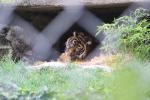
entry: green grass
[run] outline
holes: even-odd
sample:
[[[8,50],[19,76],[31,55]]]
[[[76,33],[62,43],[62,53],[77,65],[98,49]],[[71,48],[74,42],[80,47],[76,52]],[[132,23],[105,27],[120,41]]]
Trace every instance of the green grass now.
[[[22,98],[32,100],[36,99],[43,100],[92,100],[90,99],[99,100],[149,100],[150,98],[150,82],[149,78],[150,74],[150,66],[149,62],[140,62],[135,59],[129,60],[127,64],[122,58],[118,58],[117,65],[114,66],[118,67],[111,73],[108,73],[104,72],[100,69],[83,69],[78,67],[77,65],[72,64],[71,63],[69,68],[46,68],[39,70],[29,70],[25,68],[23,63],[19,63],[15,64],[11,59],[7,58],[7,59],[1,61],[0,64],[0,98],[14,99],[14,98],[18,100]],[[12,88],[7,89],[3,87],[10,87],[15,86],[14,85],[18,87]]]
[[[121,62],[116,62],[119,64],[115,65],[118,67],[113,73],[111,77],[111,83],[110,81],[108,87],[109,93],[108,91],[109,95],[107,98],[107,100],[150,100],[150,78],[149,80],[150,72],[150,62],[142,62],[136,59],[131,59],[126,61],[122,60]]]
[[[11,3],[15,1],[16,0],[0,0],[1,3]]]
[[[16,96],[19,98],[19,95],[21,95],[25,98],[29,96],[31,98],[41,96],[40,98],[45,97],[53,99],[65,99],[63,100],[70,99],[88,99],[93,98],[97,99],[102,98],[101,94],[103,94],[104,83],[105,79],[105,73],[101,71],[103,70],[97,69],[82,69],[78,67],[72,66],[68,68],[53,68],[49,68],[38,70],[29,70],[25,69],[23,64],[19,63],[15,64],[9,59],[0,62],[0,83],[7,84],[16,84],[18,87],[17,91],[19,91],[15,94],[20,94]],[[46,100],[48,99],[44,99],[42,100]]]

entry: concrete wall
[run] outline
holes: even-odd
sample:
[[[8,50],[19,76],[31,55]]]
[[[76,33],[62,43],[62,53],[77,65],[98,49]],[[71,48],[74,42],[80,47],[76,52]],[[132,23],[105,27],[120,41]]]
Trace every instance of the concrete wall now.
[[[75,3],[71,0],[11,0],[5,1],[7,0],[0,0],[1,4],[11,5],[15,5],[16,6],[20,9],[25,10],[37,10],[39,8],[42,10],[54,10],[61,9],[66,5],[78,5],[83,4],[88,7],[90,8],[94,8],[96,7],[100,8],[107,7],[117,7],[129,5],[129,4],[137,2],[141,3],[142,2],[150,3],[150,0],[77,0],[80,2],[76,3]]]

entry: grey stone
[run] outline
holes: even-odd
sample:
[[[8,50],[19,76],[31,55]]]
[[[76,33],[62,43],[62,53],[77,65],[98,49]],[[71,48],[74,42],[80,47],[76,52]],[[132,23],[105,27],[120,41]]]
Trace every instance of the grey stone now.
[[[20,9],[31,10],[37,10],[35,9],[39,8],[43,10],[51,10],[62,9],[65,5],[69,6],[73,5],[74,6],[80,5],[82,4],[88,7],[93,7],[91,8],[95,7],[93,8],[98,7],[108,7],[112,6],[110,7],[116,6],[114,7],[119,6],[117,7],[128,5],[135,2],[150,2],[150,0],[77,0],[80,2],[76,3],[75,3],[71,0],[35,0],[37,1],[33,0],[12,0],[11,2],[3,1],[1,1],[1,4],[8,5],[18,6],[16,7]]]

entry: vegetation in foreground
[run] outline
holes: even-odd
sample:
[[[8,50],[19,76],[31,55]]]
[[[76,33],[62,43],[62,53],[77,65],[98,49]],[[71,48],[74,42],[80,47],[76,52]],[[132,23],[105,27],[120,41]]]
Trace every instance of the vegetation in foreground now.
[[[76,65],[72,64],[68,65],[68,68],[44,68],[40,70],[30,70],[25,67],[22,63],[19,63],[15,64],[12,60],[8,59],[6,59],[0,62],[0,95],[0,99],[13,100],[23,99],[24,100],[28,99],[29,100],[79,100],[92,100],[90,99],[99,100],[149,100],[150,98],[150,82],[149,78],[150,74],[149,62],[145,63],[138,61],[134,59],[123,60],[123,57],[120,56],[116,62],[117,63],[113,65],[117,67],[115,68],[113,72],[109,73],[108,72],[104,72],[100,69],[84,69],[80,68]]]
[[[109,24],[105,24],[101,26],[98,27],[98,30],[97,35],[102,32],[106,34],[106,37],[103,43],[104,46],[100,49],[102,49],[107,52],[114,53],[119,52],[130,53],[139,58],[143,60],[149,60],[150,62],[150,11],[147,10],[142,8],[138,8],[133,12],[131,12],[129,16],[124,16],[114,20],[114,22]]]
[[[6,98],[13,99],[22,99],[26,100],[27,99],[32,100],[36,99],[43,100],[47,100],[51,99],[55,100],[78,99],[83,99],[81,100],[93,98],[98,99],[102,98],[101,94],[104,94],[104,83],[106,75],[107,74],[103,73],[100,69],[92,69],[94,70],[88,69],[81,69],[76,66],[77,65],[72,64],[71,63],[67,69],[61,68],[57,69],[48,68],[50,69],[33,70],[29,70],[25,68],[23,64],[19,63],[18,64],[14,64],[11,59],[8,59],[4,61],[1,61],[0,66],[0,77],[0,98],[2,99]]]

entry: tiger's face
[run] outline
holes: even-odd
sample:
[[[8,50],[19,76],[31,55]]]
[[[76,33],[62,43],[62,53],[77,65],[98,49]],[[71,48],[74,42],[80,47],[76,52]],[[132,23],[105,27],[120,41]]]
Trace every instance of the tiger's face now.
[[[92,42],[90,38],[91,37],[89,37],[83,33],[78,33],[74,32],[73,35],[74,36],[69,37],[66,42],[65,46],[66,46],[65,52],[68,52],[69,50],[69,55],[71,58],[71,60],[75,60],[79,59],[80,60],[85,58],[90,50],[90,49]]]

